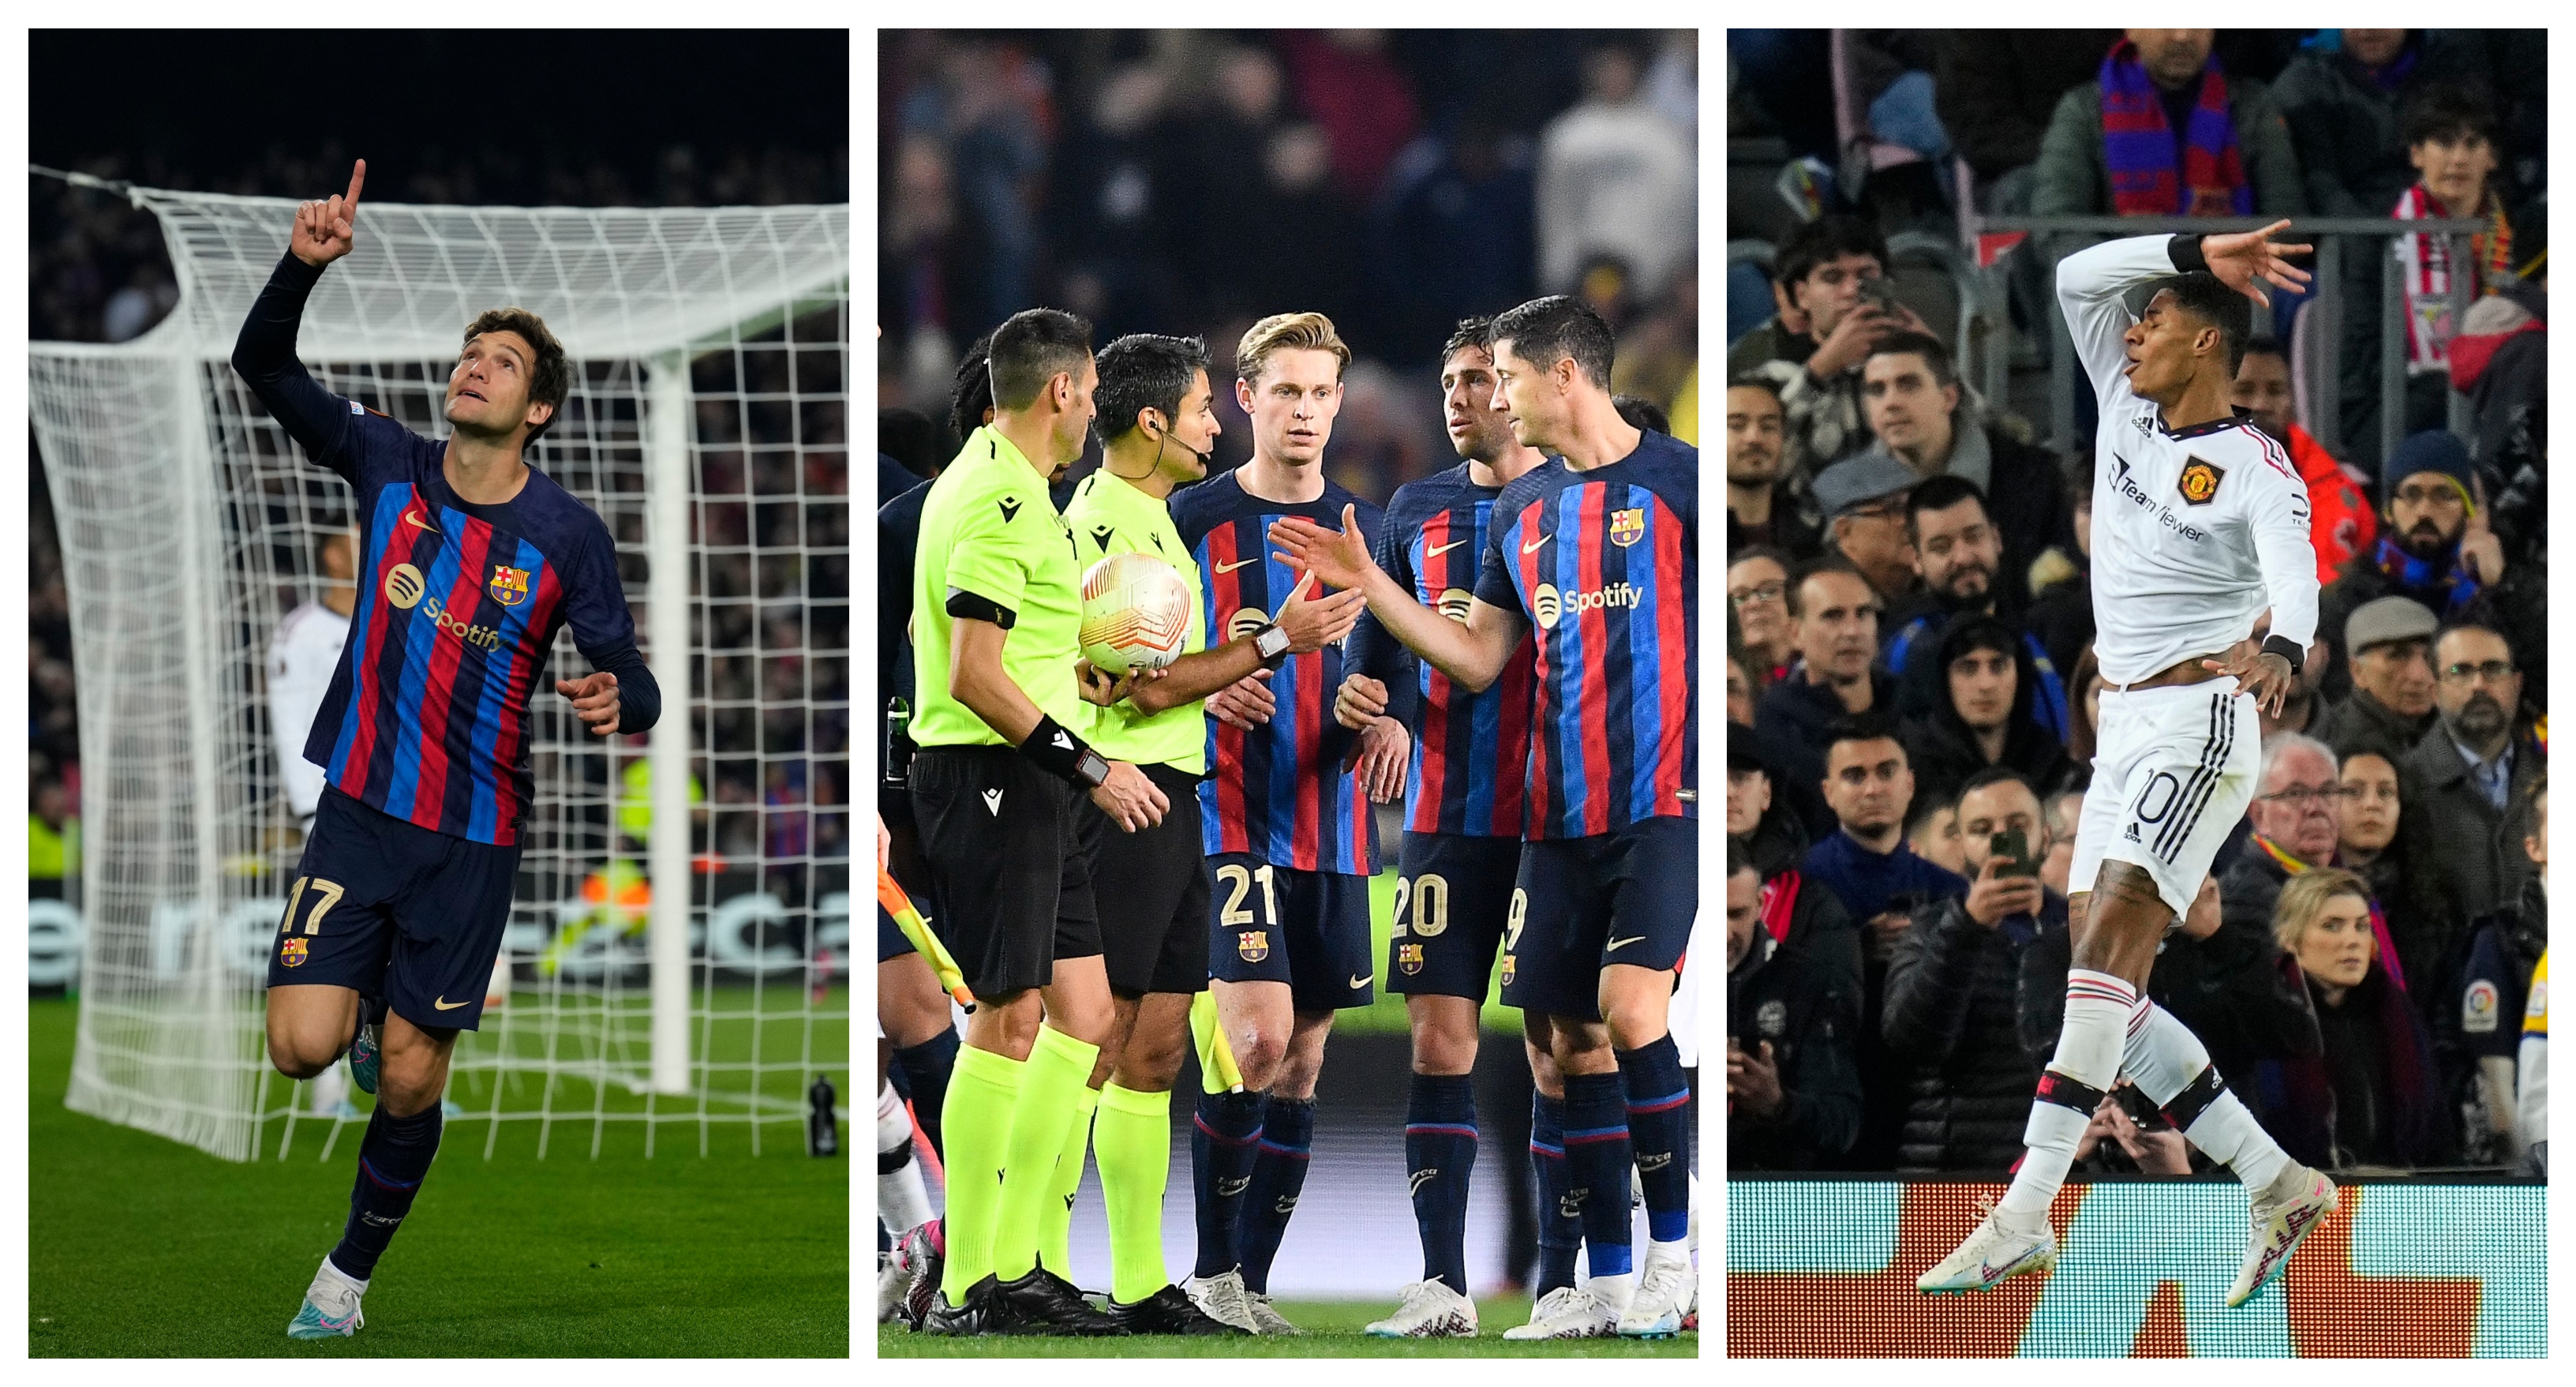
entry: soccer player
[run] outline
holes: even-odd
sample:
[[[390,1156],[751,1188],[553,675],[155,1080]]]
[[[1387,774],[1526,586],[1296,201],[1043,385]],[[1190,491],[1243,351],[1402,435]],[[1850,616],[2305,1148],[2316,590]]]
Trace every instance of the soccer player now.
[[[2002,1201],[1961,1246],[1917,1279],[1923,1292],[1984,1290],[2017,1273],[2054,1267],[2058,1249],[2046,1215],[2103,1093],[2125,1075],[2199,1148],[2236,1171],[2250,1198],[2252,1237],[2225,1303],[2241,1306],[2272,1278],[2339,1197],[2329,1179],[2289,1159],[2224,1083],[2197,1037],[2143,993],[2166,928],[2187,911],[2222,842],[2250,806],[2259,770],[2258,708],[2277,712],[2314,637],[2318,598],[2307,488],[2281,448],[2229,402],[2262,281],[2292,289],[2310,277],[2281,259],[2309,248],[2268,242],[2284,222],[2245,234],[2127,238],[2094,247],[2060,262],[2058,300],[2100,402],[2092,530],[2098,661],[2104,678],[2095,777],[2084,801],[2069,878],[2072,957],[2060,1041],[2041,1079],[2026,1130],[2027,1150]],[[2133,322],[2123,297],[2143,284],[2153,292]],[[2259,644],[2250,635],[2268,608],[2271,634]]]
[[[939,918],[935,924],[978,1001],[950,1081],[944,1124],[948,1195],[942,1285],[922,1327],[931,1332],[1122,1333],[1119,1324],[1089,1306],[1070,1283],[1036,1261],[1042,1206],[1112,1015],[1088,860],[1079,843],[1076,794],[1087,794],[1125,832],[1152,827],[1169,808],[1165,795],[1134,764],[1107,761],[1074,730],[1090,721],[1083,702],[1124,696],[1126,680],[1100,680],[1079,658],[1080,568],[1071,530],[1045,496],[1046,476],[1081,452],[1092,417],[1096,370],[1086,321],[1056,309],[1025,309],[995,331],[989,357],[995,418],[969,436],[925,497],[913,580],[916,690],[910,793]]]
[[[1364,609],[1361,595],[1345,592],[1315,601],[1292,596],[1276,619],[1207,650],[1204,609],[1193,601],[1181,658],[1133,688],[1128,700],[1095,711],[1089,732],[1096,750],[1139,765],[1172,805],[1161,824],[1132,834],[1110,832],[1087,810],[1094,890],[1105,904],[1101,934],[1115,1016],[1058,1172],[1043,1245],[1061,1266],[1072,1200],[1082,1169],[1084,1132],[1096,1104],[1096,1141],[1114,1265],[1108,1314],[1136,1333],[1258,1332],[1247,1308],[1230,1321],[1214,1319],[1167,1279],[1160,1220],[1169,1167],[1170,1093],[1191,1043],[1189,1010],[1208,980],[1210,881],[1196,790],[1206,764],[1203,698],[1264,666],[1270,649],[1301,656],[1343,639]],[[1153,555],[1170,564],[1195,595],[1200,573],[1165,504],[1173,489],[1203,479],[1219,426],[1200,340],[1139,334],[1113,341],[1098,357],[1101,466],[1079,483],[1065,513],[1086,564],[1120,552]]]
[[[310,835],[324,785],[321,768],[306,760],[301,753],[339,665],[355,601],[353,535],[343,528],[327,529],[314,552],[323,584],[318,599],[300,604],[280,622],[268,649],[267,686],[271,730],[278,761],[280,786],[300,839]],[[315,1116],[354,1117],[357,1113],[346,1097],[347,1071],[335,1062],[314,1076],[310,1083],[310,1107]]]
[[[1241,1090],[1202,1096],[1192,1136],[1199,1240],[1194,1274],[1183,1287],[1213,1318],[1235,1323],[1245,1309],[1265,1335],[1298,1332],[1269,1302],[1267,1273],[1306,1176],[1320,1063],[1336,1009],[1368,1005],[1373,988],[1367,881],[1378,869],[1374,818],[1362,786],[1373,781],[1391,799],[1407,758],[1409,737],[1398,720],[1381,717],[1357,737],[1334,722],[1329,708],[1346,662],[1338,646],[1295,655],[1276,637],[1260,650],[1276,715],[1254,730],[1212,720],[1205,733],[1210,776],[1199,787],[1204,853],[1214,860],[1210,957],[1218,1024],[1242,1075]],[[1321,470],[1350,354],[1326,316],[1291,312],[1261,319],[1238,342],[1236,399],[1252,421],[1253,454],[1241,467],[1172,495],[1170,516],[1202,575],[1207,630],[1231,640],[1260,629],[1301,580],[1299,571],[1266,552],[1265,528],[1283,515],[1352,524],[1352,541],[1367,546],[1381,522],[1378,510],[1327,479]]]
[[[350,635],[302,754],[324,770],[325,785],[269,965],[266,1034],[270,1061],[289,1078],[312,1078],[348,1052],[357,1086],[376,1094],[342,1241],[324,1260],[287,1332],[296,1339],[353,1335],[376,1263],[409,1210],[440,1142],[444,1083],[458,1030],[477,1028],[512,895],[524,817],[532,796],[529,701],[564,625],[595,672],[554,683],[593,735],[645,732],[659,717],[659,688],[637,652],[606,526],[523,456],[557,414],[568,386],[566,354],[535,314],[516,308],[489,309],[470,324],[444,396],[449,439],[429,439],[316,384],[295,357],[295,338],[305,300],[327,266],[351,251],[365,165],[358,161],[345,195],[300,204],[286,255],[256,301],[233,354],[233,368],[312,459],[353,487],[361,554]]]
[[[1463,1260],[1465,1220],[1479,1137],[1471,1082],[1481,1010],[1501,943],[1520,851],[1532,697],[1533,645],[1524,638],[1490,687],[1471,694],[1430,663],[1420,663],[1400,870],[1387,965],[1387,987],[1405,996],[1413,1050],[1405,1134],[1408,1177],[1424,1259],[1423,1279],[1404,1288],[1397,1311],[1365,1331],[1383,1337],[1473,1337],[1479,1328]],[[1503,488],[1546,461],[1542,453],[1517,441],[1495,396],[1489,318],[1464,320],[1444,347],[1440,379],[1448,435],[1460,464],[1397,489],[1388,509],[1376,561],[1416,599],[1456,621],[1467,615],[1496,500]],[[1532,1131],[1540,1156],[1541,1252],[1537,1297],[1574,1282],[1575,1228],[1562,1215],[1562,1084],[1541,1038],[1528,1047],[1536,1089]],[[1336,701],[1336,718],[1350,728],[1386,711],[1386,688],[1362,673],[1347,674]],[[1353,637],[1353,659],[1372,664],[1384,628],[1368,618]]]
[[[1563,1078],[1569,1198],[1581,1211],[1592,1281],[1553,1290],[1507,1339],[1676,1334],[1690,1299],[1688,1090],[1666,1021],[1675,977],[1696,908],[1695,547],[1697,449],[1621,420],[1608,387],[1614,343],[1606,323],[1577,299],[1558,295],[1525,303],[1494,320],[1492,362],[1515,440],[1557,456],[1507,486],[1495,502],[1476,588],[1463,624],[1424,604],[1373,560],[1356,536],[1292,517],[1271,527],[1273,545],[1329,585],[1361,587],[1386,630],[1468,691],[1492,687],[1534,625],[1532,741],[1524,788],[1525,839],[1504,933],[1503,996],[1547,1042]],[[1632,1161],[1644,1188],[1651,1240],[1642,1273],[1632,1261],[1628,1172]]]

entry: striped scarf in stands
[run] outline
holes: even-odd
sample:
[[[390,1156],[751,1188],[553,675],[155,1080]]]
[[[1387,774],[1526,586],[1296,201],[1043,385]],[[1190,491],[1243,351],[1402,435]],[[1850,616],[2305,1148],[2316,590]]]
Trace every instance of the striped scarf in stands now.
[[[2401,992],[2406,986],[2404,971],[2381,903],[2375,894],[2366,899],[2372,923],[2378,961]],[[2248,842],[2258,850],[2266,854],[2289,875],[2299,875],[2310,869],[2310,865],[2257,832],[2248,836]]]
[[[2394,238],[2407,299],[2405,319],[2409,374],[2448,370],[2447,346],[2457,330],[2452,304],[2451,242],[2446,236],[2408,235]],[[2471,236],[2472,296],[2491,291],[2493,285],[2511,277],[2512,233],[2500,200],[2492,190],[2484,192],[2481,209],[2470,216],[2486,215],[2491,221],[2491,232]],[[2398,220],[2438,219],[2448,215],[2420,181],[2407,188],[2391,214]]]
[[[2098,71],[2105,156],[2116,214],[2124,216],[2248,216],[2254,212],[2253,200],[2232,122],[2229,91],[2221,66],[2213,56],[2203,72],[2197,105],[2189,119],[2179,178],[2174,163],[2174,134],[2157,90],[2131,42],[2124,38],[2110,49]]]

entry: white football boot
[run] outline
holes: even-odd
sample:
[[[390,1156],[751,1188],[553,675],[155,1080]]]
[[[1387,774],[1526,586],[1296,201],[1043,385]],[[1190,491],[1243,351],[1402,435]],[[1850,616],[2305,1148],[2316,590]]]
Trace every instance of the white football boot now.
[[[2266,1191],[2249,1191],[2251,1225],[2247,1252],[2225,1302],[2230,1309],[2244,1305],[2280,1273],[2304,1238],[2339,1207],[2339,1193],[2330,1178],[2313,1169],[2291,1161]]]
[[[302,1306],[287,1328],[289,1338],[302,1340],[352,1336],[365,1324],[360,1303],[368,1283],[348,1278],[325,1258],[309,1288]]]
[[[1521,1341],[1614,1336],[1619,1317],[1611,1308],[1603,1304],[1587,1289],[1579,1287],[1561,1287],[1537,1302],[1529,1323],[1504,1330],[1504,1339]]]
[[[2052,1270],[2056,1264],[2058,1249],[2054,1234],[2043,1214],[2034,1233],[2009,1227],[1990,1199],[1979,1201],[1986,1215],[1977,1228],[1956,1250],[1917,1278],[1918,1291],[1934,1294],[1988,1290],[2009,1277],[2027,1272]]]
[[[1219,1322],[1249,1334],[1264,1333],[1250,1307],[1239,1269],[1231,1269],[1214,1277],[1193,1276],[1180,1283],[1183,1291],[1203,1313]]]
[[[1695,1298],[1695,1278],[1688,1262],[1679,1258],[1659,1259],[1650,1256],[1628,1307],[1619,1315],[1615,1330],[1620,1337],[1660,1339],[1674,1337],[1684,1328],[1685,1318]]]
[[[1406,1285],[1401,1294],[1399,1309],[1390,1317],[1368,1324],[1363,1331],[1370,1336],[1388,1338],[1415,1337],[1475,1337],[1478,1333],[1478,1313],[1474,1301],[1450,1288],[1445,1282],[1433,1278]]]

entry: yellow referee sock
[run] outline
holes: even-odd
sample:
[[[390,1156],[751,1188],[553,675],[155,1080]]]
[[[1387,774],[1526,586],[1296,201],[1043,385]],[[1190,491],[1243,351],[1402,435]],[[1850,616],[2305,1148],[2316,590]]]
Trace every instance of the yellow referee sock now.
[[[992,1248],[992,1273],[1007,1283],[1025,1276],[1035,1265],[1041,1214],[1056,1185],[1055,1174],[1079,1096],[1084,1091],[1099,1048],[1042,1025],[1024,1067],[1019,1096],[1013,1108]]]

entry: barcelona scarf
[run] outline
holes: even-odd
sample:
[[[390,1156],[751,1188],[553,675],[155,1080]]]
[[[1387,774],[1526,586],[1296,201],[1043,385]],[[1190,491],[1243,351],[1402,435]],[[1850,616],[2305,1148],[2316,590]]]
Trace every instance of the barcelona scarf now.
[[[2404,991],[2406,984],[2402,966],[2380,902],[2374,894],[2367,899],[2378,959],[2397,989]],[[2249,842],[2265,853],[2289,875],[2299,875],[2308,870],[2310,866],[2258,833],[2250,834]]]
[[[2110,49],[2098,71],[2105,159],[2118,216],[2250,216],[2255,207],[2233,127],[2228,84],[2215,57],[2205,67],[2196,106],[2188,119],[2180,169],[2174,163],[2174,134],[2162,101],[2132,42],[2124,38]]]
[[[2440,610],[2445,617],[2457,617],[2464,614],[2481,589],[2478,579],[2456,543],[2451,546],[2447,561],[2420,559],[2409,553],[2393,534],[2385,534],[2379,539],[2373,561],[2380,572],[2408,595]]]

